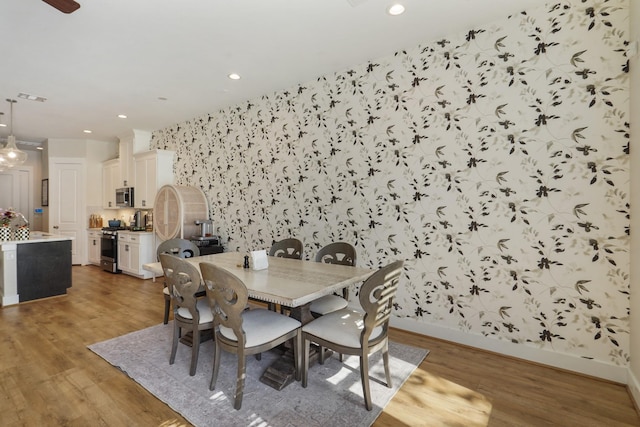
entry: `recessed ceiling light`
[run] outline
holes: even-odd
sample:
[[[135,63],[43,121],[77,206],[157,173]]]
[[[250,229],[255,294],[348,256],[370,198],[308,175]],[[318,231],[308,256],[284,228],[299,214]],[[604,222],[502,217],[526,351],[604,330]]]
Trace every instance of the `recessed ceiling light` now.
[[[39,150],[43,150],[45,149],[41,146],[37,146],[36,149]]]
[[[395,4],[391,6],[390,6],[387,11],[390,15],[395,16],[404,13],[405,9],[405,7],[403,5],[399,4]]]
[[[123,119],[125,119],[128,117],[124,114],[120,114],[116,117]]]
[[[93,132],[90,130],[84,130],[83,132],[87,134],[91,134]]]
[[[228,78],[234,80],[238,80],[240,79],[240,75],[236,73],[232,73],[228,75]]]

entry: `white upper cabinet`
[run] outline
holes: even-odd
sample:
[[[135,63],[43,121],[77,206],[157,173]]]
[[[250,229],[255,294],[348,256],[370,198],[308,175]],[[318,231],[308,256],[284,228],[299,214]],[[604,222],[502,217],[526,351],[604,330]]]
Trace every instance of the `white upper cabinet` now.
[[[116,188],[120,187],[120,163],[119,159],[114,159],[103,162],[102,167],[102,184],[103,208],[112,209],[116,209],[115,192]]]
[[[173,171],[173,166],[174,152],[163,150],[152,150],[142,153],[134,154],[135,186],[134,202],[135,208],[142,209],[152,209],[158,189],[164,185],[173,184],[174,180]]]
[[[136,153],[145,152],[149,151],[151,136],[151,132],[134,129],[131,134],[120,137],[119,153],[120,165],[120,176],[118,188],[123,187],[135,187],[135,167],[133,158]]]

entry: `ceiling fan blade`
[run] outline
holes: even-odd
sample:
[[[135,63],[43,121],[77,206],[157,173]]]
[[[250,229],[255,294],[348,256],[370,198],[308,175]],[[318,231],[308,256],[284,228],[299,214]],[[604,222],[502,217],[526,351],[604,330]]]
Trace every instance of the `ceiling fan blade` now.
[[[43,0],[43,1],[62,12],[67,14],[71,13],[80,8],[80,4],[73,0]]]

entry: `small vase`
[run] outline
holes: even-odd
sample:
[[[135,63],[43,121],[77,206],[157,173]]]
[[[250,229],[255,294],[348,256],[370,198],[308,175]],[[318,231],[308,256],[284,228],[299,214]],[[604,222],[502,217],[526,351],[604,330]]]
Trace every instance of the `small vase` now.
[[[30,235],[30,231],[28,227],[23,227],[15,230],[14,235],[15,233],[15,240],[28,240]]]
[[[7,226],[0,226],[0,241],[7,241],[11,240],[11,228]]]

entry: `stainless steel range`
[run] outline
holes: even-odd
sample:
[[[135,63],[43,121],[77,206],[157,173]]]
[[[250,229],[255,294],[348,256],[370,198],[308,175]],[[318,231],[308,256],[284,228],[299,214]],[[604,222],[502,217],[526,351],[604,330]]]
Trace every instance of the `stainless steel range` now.
[[[119,230],[125,230],[125,227],[106,227],[102,229],[102,235],[100,249],[101,247],[101,266],[103,270],[113,273],[122,273],[117,267],[117,234]]]

